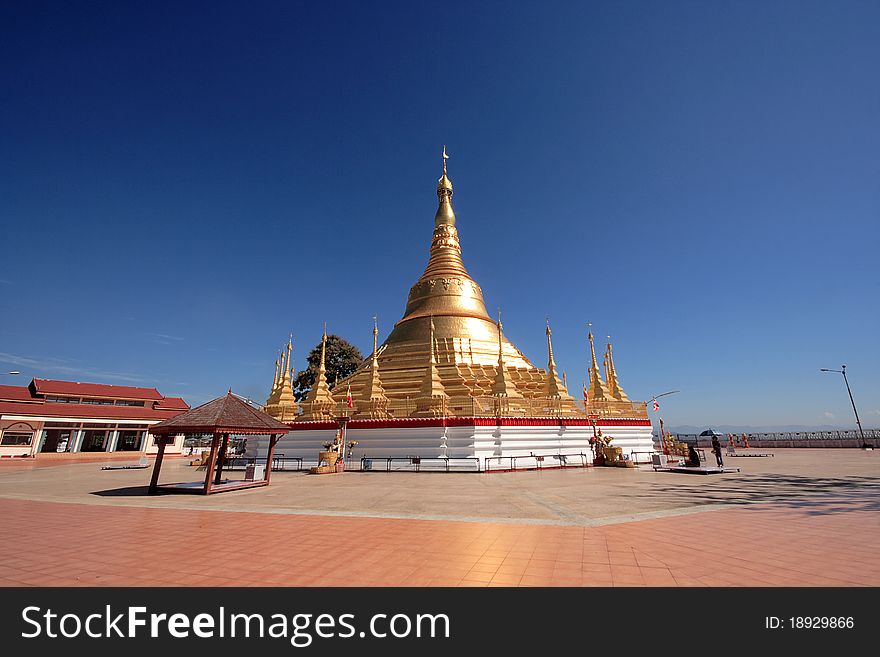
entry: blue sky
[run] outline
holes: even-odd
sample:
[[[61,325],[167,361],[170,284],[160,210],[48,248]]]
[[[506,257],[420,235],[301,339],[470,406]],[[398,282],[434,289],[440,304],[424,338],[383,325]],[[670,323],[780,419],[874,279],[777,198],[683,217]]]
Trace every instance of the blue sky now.
[[[545,364],[544,317],[551,316],[557,361],[575,391],[585,376],[587,321],[598,336],[612,335],[621,383],[633,399],[681,389],[662,401],[669,424],[854,424],[842,377],[817,371],[846,363],[864,426],[880,426],[880,351],[877,347],[880,227],[880,38],[880,5],[874,2],[318,3],[5,3],[0,11],[0,221],[0,366],[34,376],[153,386],[197,404],[232,389],[258,400],[266,397],[276,350],[292,331],[297,365],[320,337],[322,324],[368,351],[374,313],[383,338],[403,312],[407,292],[426,264],[442,145],[447,144],[464,259],[492,309],[503,308],[506,334],[540,367]]]

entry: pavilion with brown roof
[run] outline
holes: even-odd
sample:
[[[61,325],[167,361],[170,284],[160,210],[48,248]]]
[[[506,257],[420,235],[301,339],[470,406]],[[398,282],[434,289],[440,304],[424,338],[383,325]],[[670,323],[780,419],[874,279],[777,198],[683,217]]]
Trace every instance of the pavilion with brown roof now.
[[[287,425],[252,407],[230,392],[226,395],[152,426],[149,431],[159,440],[159,450],[155,462],[149,489],[150,495],[162,492],[209,494],[219,492],[265,486],[269,484],[274,450],[279,438],[290,430]],[[212,435],[211,451],[206,466],[205,482],[166,484],[159,486],[158,482],[167,438],[180,434]],[[230,435],[270,435],[269,448],[264,477],[257,480],[223,481],[222,476]]]

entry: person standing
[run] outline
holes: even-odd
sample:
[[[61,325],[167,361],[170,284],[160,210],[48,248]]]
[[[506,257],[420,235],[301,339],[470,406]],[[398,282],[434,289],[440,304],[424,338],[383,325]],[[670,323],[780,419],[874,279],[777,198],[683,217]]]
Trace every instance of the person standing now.
[[[713,436],[712,441],[712,450],[715,455],[718,467],[723,467],[723,463],[721,451],[721,446],[717,436]]]

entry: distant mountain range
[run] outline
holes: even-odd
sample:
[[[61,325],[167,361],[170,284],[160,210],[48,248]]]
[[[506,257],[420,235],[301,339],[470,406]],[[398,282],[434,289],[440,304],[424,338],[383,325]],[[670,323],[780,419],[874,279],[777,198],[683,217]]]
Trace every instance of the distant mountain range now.
[[[689,434],[698,434],[703,431],[710,428],[722,433],[760,433],[783,432],[805,432],[855,430],[855,426],[812,425],[777,425],[773,426],[767,425],[750,426],[746,425],[724,425],[708,426],[678,425],[664,428],[672,433]],[[865,429],[873,428],[862,424]]]

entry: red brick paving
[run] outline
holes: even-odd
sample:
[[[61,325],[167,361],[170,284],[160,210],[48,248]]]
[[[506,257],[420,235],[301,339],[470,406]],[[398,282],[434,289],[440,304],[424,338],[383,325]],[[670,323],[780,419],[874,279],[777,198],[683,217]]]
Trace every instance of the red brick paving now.
[[[0,499],[5,559],[0,564],[0,586],[311,586],[829,586],[880,585],[880,566],[873,555],[880,535],[880,520],[875,512],[861,511],[825,512],[814,505],[808,509],[761,505],[595,527],[319,516],[82,505]]]

